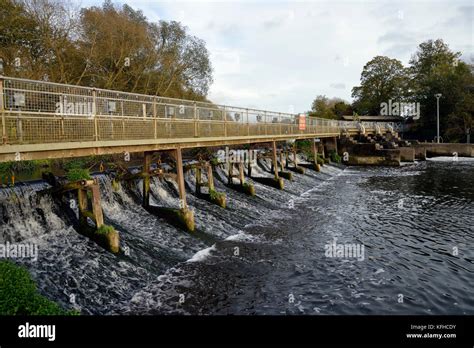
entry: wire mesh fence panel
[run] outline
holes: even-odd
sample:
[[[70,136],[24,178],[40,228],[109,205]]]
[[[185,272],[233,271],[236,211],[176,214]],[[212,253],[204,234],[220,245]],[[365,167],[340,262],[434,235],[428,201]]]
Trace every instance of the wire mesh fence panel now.
[[[362,127],[367,130],[379,132],[396,128],[396,124],[330,120],[262,110],[220,105],[211,103],[107,90],[14,78],[0,77],[0,89],[3,112],[0,120],[4,144],[28,144],[95,141],[150,140],[170,139],[175,138],[269,136],[280,135],[295,136],[307,134],[320,135],[333,135],[342,132],[358,132]]]

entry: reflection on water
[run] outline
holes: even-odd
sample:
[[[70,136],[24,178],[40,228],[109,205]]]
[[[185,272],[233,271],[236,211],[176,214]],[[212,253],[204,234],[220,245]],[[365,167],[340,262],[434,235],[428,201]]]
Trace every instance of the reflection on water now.
[[[59,203],[46,196],[37,198],[35,185],[0,190],[0,211],[3,217],[0,233],[0,241],[31,241],[40,245],[38,262],[22,261],[31,271],[42,293],[68,307],[80,308],[83,313],[112,314],[124,313],[143,314],[179,313],[186,314],[473,314],[474,246],[474,161],[427,161],[397,168],[338,168],[326,165],[321,173],[294,174],[294,182],[285,181],[285,190],[281,191],[255,183],[258,197],[248,197],[225,186],[225,171],[218,171],[215,187],[228,195],[228,209],[224,210],[189,193],[189,204],[195,211],[198,237],[180,231],[164,221],[151,215],[140,207],[140,182],[136,187],[113,190],[109,178],[100,176],[106,220],[120,231],[122,241],[130,250],[130,255],[112,256],[73,230],[71,218]],[[178,204],[175,184],[153,179],[153,204],[168,205]],[[336,241],[342,245],[364,246],[364,258],[325,256],[325,246]],[[267,162],[254,170],[255,175],[269,176]],[[194,192],[194,178],[190,175],[186,181],[189,192]],[[70,294],[75,294],[75,303],[69,302]]]

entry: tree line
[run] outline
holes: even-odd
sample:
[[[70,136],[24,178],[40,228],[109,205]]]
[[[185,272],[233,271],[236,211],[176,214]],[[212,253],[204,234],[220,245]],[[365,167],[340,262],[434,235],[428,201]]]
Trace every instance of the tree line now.
[[[135,10],[128,5],[118,6],[107,0],[100,6],[81,8],[66,0],[0,0],[0,63],[6,76],[19,77],[63,83],[82,85],[139,93],[198,100],[205,100],[212,80],[212,68],[207,48],[204,41],[190,34],[185,26],[178,22],[161,20],[155,23],[148,20],[141,11]]]
[[[391,100],[398,103],[419,103],[420,109],[420,118],[415,120],[407,120],[413,124],[409,134],[420,139],[433,140],[436,130],[437,105],[435,95],[439,93],[442,95],[439,102],[440,124],[440,133],[444,141],[457,142],[464,141],[474,125],[473,119],[474,109],[474,66],[460,60],[461,53],[452,51],[442,39],[424,41],[419,45],[417,50],[410,60],[408,66],[404,66],[401,61],[384,56],[377,56],[370,60],[363,68],[361,75],[360,85],[352,88],[353,103],[349,103],[336,98],[330,99],[324,96],[317,96],[313,103],[309,114],[313,116],[338,119],[343,115],[380,115],[381,103],[387,103]]]

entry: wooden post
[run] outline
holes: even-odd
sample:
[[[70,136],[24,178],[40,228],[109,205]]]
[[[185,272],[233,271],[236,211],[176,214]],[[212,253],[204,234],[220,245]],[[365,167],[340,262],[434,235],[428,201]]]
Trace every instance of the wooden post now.
[[[213,176],[212,164],[208,164],[207,169],[208,183],[209,191],[214,190],[215,190]]]
[[[312,139],[312,152],[314,160],[312,161],[314,161],[314,165],[317,166],[317,157],[318,151],[317,151],[315,139]]]
[[[252,172],[252,167],[250,159],[249,158],[247,165],[248,177],[251,178]]]
[[[92,207],[97,229],[101,227],[104,223],[102,210],[101,205],[99,185],[100,184],[96,183],[91,186],[92,198]]]
[[[272,160],[274,171],[275,179],[278,180],[279,178],[278,172],[277,155],[276,142],[274,141],[272,141]]]
[[[293,147],[294,166],[295,169],[297,166],[297,149],[296,140]],[[313,142],[313,147],[314,145],[314,140]]]
[[[202,178],[201,173],[201,169],[200,167],[196,167],[195,171],[196,179],[196,194],[200,194],[201,192]]]
[[[245,182],[244,173],[244,164],[243,162],[239,162],[238,166],[239,170],[239,178],[241,186],[243,186]]]
[[[78,190],[78,202],[79,218],[80,226],[82,227],[87,226],[87,218],[84,212],[86,212],[88,208],[87,191],[87,190],[80,188]]]
[[[228,184],[231,185],[233,184],[233,164],[229,159],[227,163],[228,165]]]
[[[175,151],[176,168],[177,172],[177,177],[179,193],[180,204],[180,208],[183,210],[187,209],[186,195],[185,188],[184,176],[182,158],[182,154],[181,149],[179,146]]]
[[[338,154],[338,150],[337,137],[334,137],[334,146],[336,154]]]
[[[152,153],[150,152],[144,152],[143,172],[145,175],[143,178],[143,206],[145,207],[149,207],[150,189],[150,174],[149,176],[151,161]]]
[[[280,164],[281,172],[285,171],[284,170],[283,159],[283,150],[281,150],[279,154],[280,160]]]

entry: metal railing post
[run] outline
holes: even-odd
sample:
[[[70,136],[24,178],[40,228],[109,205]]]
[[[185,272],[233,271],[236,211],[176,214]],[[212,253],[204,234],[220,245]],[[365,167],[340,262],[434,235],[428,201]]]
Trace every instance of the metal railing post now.
[[[98,141],[99,136],[98,127],[97,113],[96,96],[97,93],[95,88],[92,89],[93,102],[92,109],[94,121],[94,140],[97,141]]]
[[[283,134],[281,127],[281,112],[279,112],[278,115],[278,123],[280,124],[279,131],[280,135],[284,135]]]
[[[227,137],[227,124],[226,109],[224,105],[223,107],[223,113],[224,129],[224,136]]]
[[[154,127],[154,137],[156,140],[157,136],[157,110],[156,101],[156,97],[157,96],[153,97],[153,109]]]
[[[248,107],[246,110],[247,126],[247,135],[250,136],[250,125],[248,111]]]
[[[194,104],[193,109],[194,127],[194,137],[198,137],[199,133],[198,128],[198,120],[197,109],[197,105],[195,101]]]
[[[3,76],[0,76],[0,110],[2,122],[2,143],[5,144],[7,143],[6,122],[5,115],[4,99],[5,101],[4,88],[4,80]]]
[[[265,135],[269,134],[268,133],[267,127],[268,129],[267,120],[267,113],[268,112],[264,111],[264,121]]]

